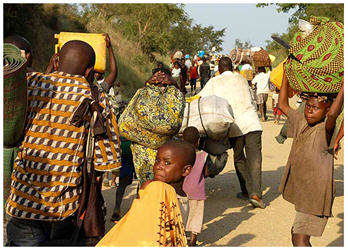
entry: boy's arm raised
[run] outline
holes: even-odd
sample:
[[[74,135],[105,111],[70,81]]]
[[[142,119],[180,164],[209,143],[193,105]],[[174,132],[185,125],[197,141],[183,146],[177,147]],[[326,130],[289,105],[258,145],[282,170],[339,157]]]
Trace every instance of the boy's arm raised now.
[[[108,49],[109,59],[110,63],[109,61],[110,70],[109,75],[105,78],[105,82],[111,87],[115,81],[117,76],[117,64],[113,51],[110,38],[108,34],[106,33],[105,35],[106,45]]]
[[[56,53],[52,55],[50,59],[49,63],[46,69],[45,74],[47,74],[51,73],[51,72],[56,70],[58,62],[58,54]]]
[[[282,84],[280,90],[278,102],[279,108],[287,117],[289,109],[288,96],[288,90],[289,82],[285,72],[285,65],[284,63],[283,72],[283,77]]]
[[[344,120],[342,120],[342,121],[339,132],[338,133],[334,142],[334,155],[335,159],[337,159],[339,148],[340,147],[339,144],[341,139],[343,138],[344,134]]]
[[[327,118],[325,126],[326,128],[326,134],[328,143],[330,142],[335,125],[336,124],[336,120],[339,115],[341,111],[342,106],[344,101],[344,80],[342,86],[342,87],[335,100],[332,104],[327,114]]]

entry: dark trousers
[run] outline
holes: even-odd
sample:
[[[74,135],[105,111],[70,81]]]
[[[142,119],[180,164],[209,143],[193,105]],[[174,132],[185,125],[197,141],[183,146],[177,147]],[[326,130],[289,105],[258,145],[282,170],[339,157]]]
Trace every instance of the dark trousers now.
[[[256,195],[261,198],[262,197],[261,186],[261,166],[262,162],[261,147],[261,139],[262,131],[254,131],[238,137],[230,138],[230,144],[234,151],[234,163],[241,189],[243,193],[248,193],[250,197]]]
[[[209,78],[210,77],[206,78],[208,77],[202,77],[200,82],[201,88],[202,90],[207,82],[208,82]]]
[[[190,82],[191,88],[191,92],[196,90],[196,78],[191,78]]]
[[[120,215],[120,209],[123,198],[125,191],[126,187],[131,184],[132,184],[132,180],[133,174],[131,175],[127,175],[119,179],[119,185],[116,190],[115,206],[113,212],[114,213]]]
[[[54,222],[46,221],[18,219],[13,217],[7,216],[7,224],[6,228],[7,234],[7,239],[6,246],[71,246],[71,241],[72,235],[75,229],[72,220],[72,216],[62,221]]]

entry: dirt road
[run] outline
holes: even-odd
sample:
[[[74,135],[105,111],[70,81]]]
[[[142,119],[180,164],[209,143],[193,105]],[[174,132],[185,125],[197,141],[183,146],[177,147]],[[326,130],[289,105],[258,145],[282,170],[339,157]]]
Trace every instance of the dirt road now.
[[[263,209],[255,209],[246,201],[238,199],[236,195],[240,190],[233,163],[233,151],[229,150],[229,159],[224,171],[213,179],[206,179],[206,189],[208,197],[205,203],[204,223],[202,232],[198,237],[198,246],[292,246],[291,242],[290,229],[294,218],[295,212],[293,205],[284,200],[278,192],[278,188],[292,143],[291,139],[286,140],[284,144],[279,144],[274,138],[279,132],[284,122],[283,117],[280,125],[275,125],[269,109],[268,113],[269,121],[262,122],[263,131],[262,138],[262,181],[263,199],[267,206]],[[329,219],[327,226],[321,238],[312,237],[311,242],[313,246],[343,246],[344,240],[343,232],[344,226],[344,179],[343,172],[344,166],[343,147],[339,154],[339,159],[335,161],[335,172],[334,176],[336,189],[336,196],[333,207],[333,217]],[[121,210],[122,216],[129,208],[131,203],[135,196],[137,180],[127,188]],[[102,191],[108,204],[107,228],[108,230],[114,225],[109,220],[113,208],[115,193],[115,189],[109,189]],[[270,106],[270,97],[268,102]]]

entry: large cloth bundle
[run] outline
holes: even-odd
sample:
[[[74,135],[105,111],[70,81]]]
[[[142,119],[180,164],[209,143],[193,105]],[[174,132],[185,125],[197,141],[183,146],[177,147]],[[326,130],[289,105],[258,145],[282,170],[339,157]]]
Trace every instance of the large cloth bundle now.
[[[182,93],[175,86],[167,86],[163,87],[155,85],[148,85],[138,90],[120,117],[119,122],[120,133],[126,138],[131,141],[153,149],[157,149],[179,131],[182,121],[185,103]]]
[[[207,160],[208,177],[213,178],[220,173],[221,173],[225,166],[226,166],[228,158],[228,154],[227,152],[223,152],[223,153],[216,155],[209,154]]]
[[[234,121],[232,109],[228,101],[223,98],[213,95],[197,99],[189,103],[186,103],[183,122],[181,127],[179,133],[182,133],[186,127],[193,126],[197,128],[201,136],[209,137],[215,140],[220,140],[226,138],[229,129],[231,125]]]
[[[131,149],[133,157],[133,162],[136,175],[139,182],[140,186],[144,181],[153,179],[153,168],[155,161],[157,153],[157,149],[155,149],[149,148],[139,144],[135,143],[131,144]]]
[[[180,51],[176,51],[173,56],[174,59],[181,59],[183,57],[183,53]]]
[[[139,190],[139,198],[134,200],[130,209],[127,214],[98,242],[97,247],[140,247],[164,247],[168,246],[175,247],[187,246],[187,242],[181,213],[175,190],[171,185],[158,181],[153,181],[143,190]]]
[[[344,67],[344,40],[343,36],[344,30],[343,24],[339,22],[328,22],[330,19],[323,17],[315,17],[311,16],[310,23],[315,27],[309,35],[305,36],[300,32],[296,33],[290,44],[291,48],[289,50],[290,53],[296,57],[290,58],[290,62],[286,64],[286,73],[292,88],[299,91],[308,92],[331,93],[335,93],[339,92],[343,81]]]
[[[21,50],[12,44],[4,44],[4,81],[3,85],[4,111],[4,123],[3,130],[4,140],[3,144],[8,147],[12,147],[18,144],[24,135],[24,129],[27,107],[27,92],[26,69],[26,59],[21,56]]]
[[[262,48],[258,51],[253,52],[252,57],[253,64],[255,68],[258,67],[270,67],[272,63],[271,64],[271,59],[269,57],[268,53]]]
[[[233,64],[252,64],[252,53],[250,49],[240,49],[242,48],[235,49],[235,48],[231,51],[230,56],[231,59]]]
[[[221,154],[231,148],[231,147],[228,136],[224,139],[219,140],[215,140],[211,138],[202,138],[202,143],[203,141],[202,148],[203,150],[208,153],[213,155],[217,155]]]

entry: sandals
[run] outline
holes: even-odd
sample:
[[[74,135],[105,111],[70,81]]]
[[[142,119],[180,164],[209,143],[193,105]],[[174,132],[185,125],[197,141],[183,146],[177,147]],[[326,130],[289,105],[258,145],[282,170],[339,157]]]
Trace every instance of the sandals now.
[[[118,222],[121,218],[120,214],[116,213],[113,213],[110,219],[110,221],[115,222],[115,223]]]
[[[249,199],[249,201],[254,207],[257,207],[263,209],[266,207],[263,201],[258,196],[255,195],[253,196]]]

